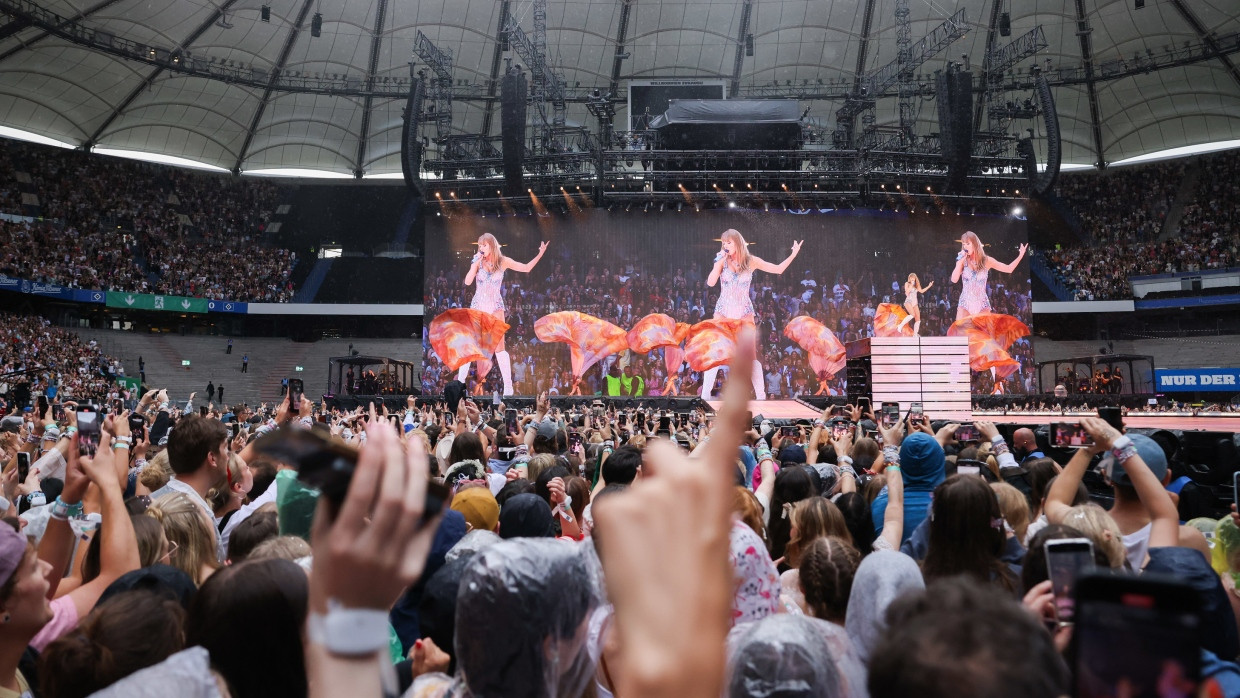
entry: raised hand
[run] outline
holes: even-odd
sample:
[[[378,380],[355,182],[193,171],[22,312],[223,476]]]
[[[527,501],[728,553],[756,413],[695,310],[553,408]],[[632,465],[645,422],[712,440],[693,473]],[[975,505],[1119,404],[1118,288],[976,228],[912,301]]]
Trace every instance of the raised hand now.
[[[791,254],[796,255],[800,250],[802,246],[804,241],[803,240],[799,241],[793,241],[792,247]]]

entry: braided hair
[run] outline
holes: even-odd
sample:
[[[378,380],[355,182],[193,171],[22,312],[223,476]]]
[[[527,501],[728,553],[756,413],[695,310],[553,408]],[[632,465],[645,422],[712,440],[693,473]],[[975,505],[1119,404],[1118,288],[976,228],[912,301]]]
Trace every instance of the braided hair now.
[[[854,577],[862,556],[854,547],[839,538],[831,536],[816,539],[802,552],[799,570],[799,580],[809,614],[817,618],[839,624],[844,623]]]

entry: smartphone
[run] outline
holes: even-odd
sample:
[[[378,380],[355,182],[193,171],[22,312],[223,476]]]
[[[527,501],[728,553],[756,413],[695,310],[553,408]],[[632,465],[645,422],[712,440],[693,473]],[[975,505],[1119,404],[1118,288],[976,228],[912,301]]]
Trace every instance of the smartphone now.
[[[338,509],[345,498],[356,466],[358,454],[357,449],[318,430],[282,427],[263,436],[254,443],[255,450],[276,460],[297,466],[297,479],[316,489]],[[447,486],[432,480],[427,483],[422,522],[429,521],[441,512],[450,496]]]
[[[857,398],[856,402],[858,407],[863,415],[871,411],[871,403],[869,398],[861,396]]]
[[[785,425],[780,427],[780,433],[783,438],[793,437],[797,435],[798,431],[797,427],[794,425]]]
[[[899,422],[900,416],[900,406],[898,402],[883,402],[881,409],[882,410],[881,423],[884,428],[889,428],[893,427]]]
[[[846,420],[834,420],[831,422],[832,434],[832,439],[838,439],[844,436],[850,432],[852,428],[852,423]]]
[[[583,435],[579,432],[575,430],[571,430],[568,435],[569,451],[576,451],[578,447],[582,446],[584,442]]]
[[[298,409],[304,392],[304,383],[302,379],[294,378],[290,378],[288,381],[289,404],[291,409]]]
[[[980,440],[980,434],[977,428],[972,424],[961,424],[955,433],[956,439],[961,442],[974,441]]]
[[[47,413],[48,407],[48,399],[46,395],[41,394],[37,396],[38,415],[40,419]]]
[[[617,418],[617,422],[618,426],[622,427],[626,426],[627,422],[627,418],[624,413],[620,413]]]
[[[830,412],[830,417],[850,417],[851,413],[847,405],[832,405]]]
[[[77,417],[79,445],[79,455],[94,457],[100,441],[100,415],[96,406],[87,404],[78,406],[76,411]]]
[[[670,415],[666,414],[661,414],[657,433],[670,433],[671,419]]]
[[[1200,680],[1201,668],[1199,599],[1192,587],[1171,577],[1149,574],[1139,576],[1087,574],[1077,580],[1074,611],[1075,617],[1070,660],[1074,676],[1074,695],[1078,698],[1099,698],[1118,695],[1137,696],[1196,695]]]
[[[111,414],[120,414],[124,409],[124,404],[122,399],[118,398],[112,401]]]
[[[28,476],[31,462],[30,457],[30,453],[21,451],[17,452],[17,471],[18,483],[24,483]]]
[[[1081,448],[1095,445],[1092,437],[1084,427],[1075,423],[1052,423],[1050,427],[1051,431],[1052,445],[1061,448]]]
[[[240,426],[239,422],[233,421],[235,422],[230,422],[228,426],[231,437],[234,438],[237,436]]]
[[[512,408],[507,408],[505,411],[505,428],[507,433],[511,436],[518,434],[518,414],[516,409]]]
[[[923,408],[921,402],[914,402],[910,404],[909,415],[909,421],[911,425],[917,425],[921,423],[924,418]]]
[[[145,435],[146,427],[145,418],[139,414],[131,414],[128,419],[131,434],[135,441],[140,439]]]
[[[1099,417],[1111,426],[1122,433],[1124,428],[1122,418],[1122,412],[1120,407],[1099,407],[1097,411]]]
[[[1092,542],[1085,538],[1047,540],[1044,546],[1044,551],[1049,578],[1052,583],[1056,618],[1061,623],[1073,622],[1074,599],[1073,594],[1077,579],[1085,574],[1094,570],[1095,565]]]

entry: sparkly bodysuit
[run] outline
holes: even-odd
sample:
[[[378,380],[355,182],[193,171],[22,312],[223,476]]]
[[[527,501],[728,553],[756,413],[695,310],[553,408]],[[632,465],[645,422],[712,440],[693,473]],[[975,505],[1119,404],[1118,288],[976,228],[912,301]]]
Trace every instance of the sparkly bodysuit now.
[[[714,318],[739,319],[753,318],[755,314],[754,308],[750,297],[750,289],[753,272],[752,268],[740,273],[733,272],[729,263],[725,265],[720,277],[721,285],[721,292],[716,304],[714,312]]]
[[[980,271],[976,271],[966,261],[961,278],[963,287],[958,304],[957,320],[992,310],[988,297],[988,268],[984,268]]]
[[[918,294],[917,287],[910,283],[906,283],[905,286],[906,299],[904,303],[904,307],[911,315],[917,306],[918,300]]]
[[[502,266],[498,271],[492,272],[487,269],[484,264],[480,263],[475,279],[476,290],[469,308],[495,314],[504,312],[505,308],[501,290],[505,270]]]

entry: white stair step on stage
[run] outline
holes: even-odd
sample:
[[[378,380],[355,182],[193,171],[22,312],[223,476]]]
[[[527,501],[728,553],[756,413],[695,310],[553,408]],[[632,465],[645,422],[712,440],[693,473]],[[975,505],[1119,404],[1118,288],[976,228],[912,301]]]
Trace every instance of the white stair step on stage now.
[[[905,413],[912,402],[921,402],[925,413],[933,419],[972,419],[972,412],[968,338],[964,337],[877,337],[869,340],[871,367],[870,383],[873,403],[898,402]]]

